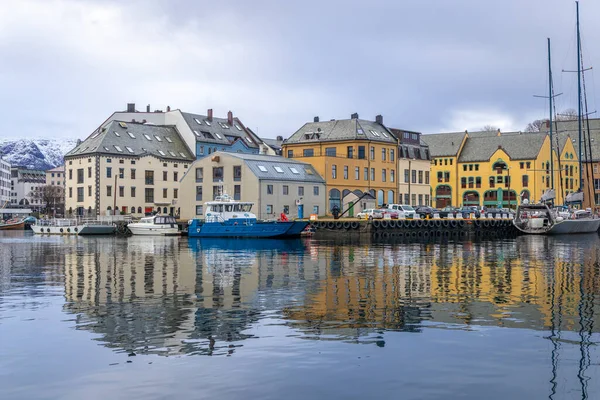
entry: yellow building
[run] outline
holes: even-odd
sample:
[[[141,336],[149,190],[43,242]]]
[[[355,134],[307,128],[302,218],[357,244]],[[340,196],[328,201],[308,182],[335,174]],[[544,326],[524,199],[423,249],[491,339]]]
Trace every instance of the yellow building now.
[[[435,207],[454,206],[486,206],[490,208],[516,206],[523,200],[538,201],[544,192],[554,186],[556,193],[555,204],[563,204],[565,195],[576,190],[578,180],[575,176],[577,169],[572,141],[566,139],[560,140],[560,162],[554,150],[553,175],[550,158],[551,151],[550,138],[546,133],[496,132],[477,132],[426,135],[422,138],[429,144],[432,155],[432,166],[433,178],[438,184],[432,188]]]
[[[318,117],[311,123],[307,123],[283,143],[283,155],[288,158],[298,158],[313,165],[319,174],[326,179],[327,193],[327,206],[329,212],[335,206],[344,209],[364,193],[369,193],[369,202],[364,198],[359,202],[360,207],[353,206],[349,211],[349,216],[365,208],[371,207],[375,198],[378,204],[395,203],[397,191],[397,160],[398,140],[383,124],[379,115],[376,122],[359,119],[357,114],[353,114],[351,119],[320,122]]]

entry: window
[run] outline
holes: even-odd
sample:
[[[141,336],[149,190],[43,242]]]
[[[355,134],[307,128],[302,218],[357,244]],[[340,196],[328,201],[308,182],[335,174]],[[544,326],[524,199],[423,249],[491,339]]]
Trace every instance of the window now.
[[[136,179],[136,169],[131,169],[130,171],[131,179]]]
[[[424,195],[420,194],[418,196],[418,204],[421,205],[423,204],[423,196]]]
[[[203,205],[196,205],[196,215],[202,215],[203,213]]]
[[[145,188],[145,203],[154,203],[154,189],[152,188]]]
[[[495,186],[495,179],[492,175],[492,177],[489,177],[489,184],[490,188],[494,188]]]
[[[72,198],[72,187],[69,187],[69,198]]]
[[[82,169],[78,169],[77,172],[77,183],[79,184],[83,183],[84,179],[84,170]]]
[[[285,214],[289,214],[289,205],[284,205],[283,208],[283,213]]]
[[[124,197],[124,188],[123,186],[119,186],[119,197]]]
[[[287,150],[287,158],[293,158],[293,150]]]
[[[382,148],[382,161],[386,161],[386,149],[384,148]]]
[[[524,169],[524,164],[525,166],[524,162],[521,162],[519,163],[520,169]]]
[[[272,214],[273,212],[273,205],[266,205],[266,213],[268,214]]]
[[[290,167],[290,171],[294,174],[299,174],[299,172],[296,168],[292,167]]]
[[[409,183],[410,181],[410,173],[408,169],[404,169],[404,183]],[[441,172],[437,173],[440,174],[441,174]],[[441,183],[441,180],[440,181]]]
[[[348,166],[344,166],[344,179],[346,179],[347,181],[348,177]]]
[[[475,171],[479,171],[479,164],[475,164],[474,167],[475,167]]]
[[[107,178],[111,178],[112,176],[112,168],[110,167],[106,167],[106,176]]]
[[[463,171],[465,171],[466,173],[467,169],[467,164],[463,164]]]
[[[242,128],[237,124],[235,124],[235,128],[239,131],[242,131]]]
[[[425,171],[425,184],[430,184],[429,173],[429,171]]]
[[[122,152],[123,151],[121,147],[116,145],[114,145],[114,147],[118,152]]]
[[[202,186],[196,186],[196,201],[202,201],[202,197],[203,191]]]
[[[475,180],[476,188],[481,188],[481,177],[476,177]]]
[[[332,165],[332,179],[337,179],[337,167],[336,165]]]
[[[211,126],[211,122],[208,120],[204,120],[205,124],[209,126]]]
[[[313,214],[317,214],[318,216],[319,212],[319,206],[315,205],[314,207],[313,205]]]
[[[127,148],[128,152],[133,154],[134,152],[134,151],[131,147],[127,146],[126,145],[126,150]]]
[[[135,163],[135,160],[131,160],[131,165],[135,165],[136,161]]]
[[[364,180],[367,181],[369,180],[369,172],[367,167],[365,167],[364,170]]]
[[[176,199],[178,198],[178,189],[176,188],[174,189],[173,190],[173,198]]]
[[[168,179],[168,171],[163,171],[163,181],[167,181]]]
[[[469,177],[468,180],[468,186],[469,188],[473,188],[474,186],[474,179],[473,177]]]
[[[91,197],[92,195],[92,186],[88,186],[88,197]]]
[[[469,171],[473,171],[473,164],[469,164]]]
[[[353,146],[347,146],[347,158],[353,158],[353,153],[354,149]]]
[[[444,180],[445,182],[449,182],[450,180],[450,174],[449,172],[445,172],[444,175]]]
[[[428,206],[429,206],[429,195],[425,195],[425,205]]]
[[[168,196],[168,190],[167,188],[163,188],[163,198],[167,198]]]
[[[274,166],[275,171],[278,173],[284,173],[283,169],[282,168],[278,166]]]
[[[370,147],[370,159],[373,160],[375,159],[375,147],[371,146],[373,147]]]
[[[395,171],[396,170],[392,169],[390,171],[390,180],[391,182],[395,182]]]
[[[391,162],[395,161],[395,153],[394,149],[390,149],[390,161],[393,161]]]
[[[462,177],[461,180],[461,188],[466,188],[467,184],[467,179],[464,177]]]
[[[417,181],[417,171],[415,170],[413,170],[411,171],[412,175],[412,183],[416,183]]]
[[[233,173],[234,181],[241,181],[242,173],[242,167],[240,166],[234,166],[233,169]]]
[[[241,185],[234,185],[234,200],[241,200]]]
[[[303,156],[306,157],[313,157],[314,155],[314,149],[304,149],[303,152]]]
[[[120,134],[118,132],[114,131],[113,131],[115,135],[115,136],[120,137]]]
[[[267,194],[272,195],[273,193],[273,185],[267,185]]]
[[[303,186],[299,186],[298,189],[298,196],[304,196],[304,188]]]
[[[106,187],[106,192],[108,197],[111,197],[112,195],[112,186],[108,185]]]
[[[262,172],[267,172],[267,168],[261,165],[258,165],[259,170]]]
[[[199,125],[201,125],[201,121],[197,118],[194,118],[194,121]]]
[[[164,138],[168,141],[166,142],[173,143],[171,138],[167,136]]]
[[[365,146],[358,146],[358,159],[365,159]]]
[[[375,181],[375,168],[371,168],[371,181]]]
[[[77,202],[83,202],[84,200],[84,188],[82,187],[78,187],[77,190]]]
[[[531,162],[526,162],[526,168],[529,169],[530,169],[531,166]]]
[[[319,186],[314,186],[313,189],[313,194],[314,196],[318,196],[319,194]]]
[[[166,152],[165,154],[162,150],[158,150],[159,154],[163,156],[166,156]]]
[[[130,197],[135,198],[136,196],[136,187],[131,187],[130,190]]]
[[[213,167],[213,182],[218,182],[223,181],[223,167]]]
[[[418,171],[418,183],[421,184],[423,183],[423,171]]]
[[[360,167],[355,167],[355,180],[360,180]]]
[[[145,184],[148,185],[153,185],[154,181],[154,171],[145,171]]]
[[[124,168],[119,168],[119,179],[124,179]]]
[[[522,178],[522,186],[524,187],[528,187],[528,175],[523,175]]]
[[[149,135],[145,134],[143,136],[149,141],[153,140],[152,139]]]
[[[382,182],[386,182],[386,169],[382,169]]]
[[[173,174],[173,176],[174,182],[178,182],[178,173],[176,170]]]
[[[335,147],[331,147],[329,148],[325,148],[325,155],[331,157],[336,157],[336,149]]]
[[[412,194],[412,201],[411,205],[416,205],[416,194]]]
[[[289,193],[289,186],[287,185],[283,185],[282,188],[282,194],[284,195],[288,195]]]

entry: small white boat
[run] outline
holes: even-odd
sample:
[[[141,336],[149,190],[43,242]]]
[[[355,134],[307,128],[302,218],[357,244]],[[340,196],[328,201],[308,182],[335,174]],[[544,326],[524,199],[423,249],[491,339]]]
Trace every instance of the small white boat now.
[[[133,235],[150,235],[171,236],[180,234],[176,219],[171,216],[163,216],[158,214],[153,216],[141,218],[139,222],[130,223],[127,226]]]
[[[526,234],[562,234],[585,233],[597,232],[600,227],[600,219],[593,216],[589,211],[583,210],[578,210],[571,214],[566,218],[557,214],[545,204],[524,204],[519,206],[513,223],[517,229]]]
[[[105,235],[114,234],[116,227],[112,222],[108,221],[87,220],[79,219],[57,219],[48,220],[38,219],[35,224],[31,225],[31,229],[35,234],[52,235]]]

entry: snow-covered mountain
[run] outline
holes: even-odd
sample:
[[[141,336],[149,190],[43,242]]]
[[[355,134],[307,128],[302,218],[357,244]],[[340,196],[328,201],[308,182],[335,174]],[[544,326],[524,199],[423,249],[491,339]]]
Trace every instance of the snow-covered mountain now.
[[[0,155],[13,166],[20,166],[31,169],[47,170],[63,164],[63,158],[65,154],[76,146],[76,140],[66,139],[0,139]]]

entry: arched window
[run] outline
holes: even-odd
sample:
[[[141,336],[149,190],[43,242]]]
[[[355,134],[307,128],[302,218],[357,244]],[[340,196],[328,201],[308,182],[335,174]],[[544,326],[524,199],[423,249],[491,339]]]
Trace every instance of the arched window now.
[[[390,204],[394,203],[394,192],[393,190],[389,190],[388,193],[387,203]]]
[[[108,211],[111,211],[112,209],[111,205],[110,207],[109,205],[107,208]]]
[[[134,214],[136,209],[134,208],[136,207],[131,207],[131,214]]]
[[[142,208],[140,207],[138,207],[138,211],[137,211],[140,215],[142,212]]]
[[[337,189],[331,189],[329,192],[329,207],[330,211],[332,210],[334,206],[337,206],[340,210],[341,212],[341,194],[339,190]]]
[[[377,202],[378,206],[381,206],[384,202],[384,192],[383,190],[379,190],[377,193]]]
[[[167,214],[168,210],[167,212],[167,207],[164,207],[163,209],[163,213],[166,214]]]
[[[88,211],[88,215],[91,215],[92,213],[92,208],[93,207],[89,206]]]

